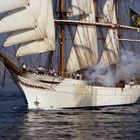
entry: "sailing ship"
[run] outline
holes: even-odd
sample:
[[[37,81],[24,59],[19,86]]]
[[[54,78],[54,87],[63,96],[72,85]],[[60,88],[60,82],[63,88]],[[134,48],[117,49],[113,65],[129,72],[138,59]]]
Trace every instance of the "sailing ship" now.
[[[120,0],[1,0],[0,9],[1,16],[0,25],[0,31],[5,37],[1,43],[4,48],[3,52],[1,46],[0,59],[14,78],[14,80],[22,91],[29,109],[43,109],[47,110],[51,109],[60,109],[92,107],[99,107],[123,105],[128,105],[136,103],[140,96],[139,74],[135,70],[129,75],[123,72],[120,77],[117,70],[122,66],[120,65],[126,66],[126,63],[122,63],[124,52],[128,52],[130,56],[137,58],[138,51],[133,55],[136,46],[138,46],[140,41],[140,35],[139,31],[140,21],[139,15],[132,10],[134,1],[127,0],[127,4]],[[36,64],[33,69],[28,66],[27,61],[20,65],[13,58],[17,57],[23,62],[24,58],[30,62],[31,57],[33,57],[34,65],[36,60],[34,55],[43,55],[43,63],[47,61],[48,66]],[[129,25],[129,20],[124,17],[127,17],[128,10],[131,10],[132,21],[135,26]],[[9,56],[6,50],[10,46],[10,48],[17,48],[16,53]],[[105,79],[104,75],[108,75],[107,79]],[[116,75],[116,79],[112,77]],[[110,83],[109,78],[112,79]]]

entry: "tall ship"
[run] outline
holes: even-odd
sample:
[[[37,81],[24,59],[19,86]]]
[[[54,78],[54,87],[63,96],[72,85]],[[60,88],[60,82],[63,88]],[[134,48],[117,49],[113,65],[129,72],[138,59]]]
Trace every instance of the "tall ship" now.
[[[122,0],[1,0],[0,9],[0,29],[1,37],[0,41],[1,45],[0,50],[0,59],[6,68],[13,77],[14,82],[18,85],[24,97],[29,109],[43,109],[47,110],[77,108],[99,107],[129,105],[137,103],[140,97],[140,64],[139,60],[140,56],[140,18],[137,6],[140,2],[136,0],[127,0],[127,3]]]

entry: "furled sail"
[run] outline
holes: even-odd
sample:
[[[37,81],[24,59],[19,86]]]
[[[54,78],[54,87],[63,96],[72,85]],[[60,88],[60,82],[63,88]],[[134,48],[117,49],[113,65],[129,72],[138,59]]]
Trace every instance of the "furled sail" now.
[[[4,44],[4,46],[8,46],[13,45],[20,44],[21,48],[20,47],[17,51],[17,56],[29,55],[30,54],[39,53],[47,51],[50,51],[55,49],[55,34],[54,23],[52,5],[52,0],[42,0],[35,2],[36,0],[32,0],[29,2],[33,2],[34,1],[34,5],[36,5],[36,8],[32,9],[32,10],[31,14],[33,15],[35,23],[35,28],[33,29],[26,29],[22,28],[22,30],[14,31],[10,33]],[[21,18],[17,18],[17,21],[21,22],[22,20]],[[28,19],[24,21],[28,22]],[[28,14],[27,18],[29,16]],[[22,25],[23,24],[19,25],[22,26]],[[23,11],[19,12],[20,13]],[[43,41],[40,41],[41,40]]]
[[[0,0],[0,14],[6,12],[19,8],[26,7],[28,5],[28,1],[30,0]]]
[[[118,35],[117,31],[116,29],[112,29],[108,28],[107,30],[102,30],[103,35],[105,39],[103,51],[102,53],[100,62],[105,66],[106,66],[117,63],[120,61],[119,50],[119,43],[116,39]],[[101,22],[108,22],[112,23],[117,24],[117,19],[116,15],[115,2],[114,0],[103,0],[102,2],[104,3],[102,12],[103,16],[104,17],[99,20]]]
[[[78,25],[76,31],[74,35],[73,44],[68,60],[66,69],[67,69],[68,72],[71,72],[76,71],[85,68],[93,64],[96,64],[98,60],[98,55],[97,42],[96,27],[90,26],[84,26]],[[95,22],[96,18],[95,17],[95,12],[93,0],[72,0],[72,12],[74,17],[77,16],[78,16],[79,21],[88,22]]]

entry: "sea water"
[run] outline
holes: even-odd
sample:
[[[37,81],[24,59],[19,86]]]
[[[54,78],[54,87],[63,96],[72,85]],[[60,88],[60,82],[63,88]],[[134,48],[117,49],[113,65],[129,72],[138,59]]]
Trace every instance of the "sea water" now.
[[[24,102],[24,100],[20,93],[15,91],[1,91],[0,94],[0,140],[121,140],[140,140],[140,105],[138,104],[131,106],[120,107],[110,108],[104,108],[97,110],[87,110],[83,109],[71,110],[65,110],[47,111],[35,110],[37,111],[32,110],[28,111]]]

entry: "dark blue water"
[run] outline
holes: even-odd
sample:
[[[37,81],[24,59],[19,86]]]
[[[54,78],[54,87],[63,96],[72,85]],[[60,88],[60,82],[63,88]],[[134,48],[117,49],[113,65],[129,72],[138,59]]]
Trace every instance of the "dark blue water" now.
[[[6,92],[0,92],[0,140],[121,140],[140,140],[140,105],[136,105],[127,107],[110,108],[106,108],[99,110],[77,110],[41,111],[28,111],[25,106],[23,99],[19,92],[13,92],[10,91]]]

